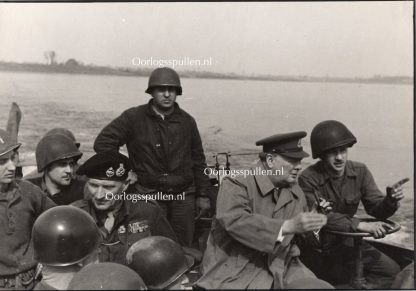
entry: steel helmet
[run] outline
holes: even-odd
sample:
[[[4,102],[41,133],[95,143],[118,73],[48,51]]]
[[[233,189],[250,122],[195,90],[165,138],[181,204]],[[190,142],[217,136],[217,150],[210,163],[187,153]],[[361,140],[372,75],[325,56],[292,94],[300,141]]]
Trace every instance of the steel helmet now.
[[[80,143],[76,141],[74,134],[69,130],[65,128],[60,128],[56,127],[58,128],[54,128],[45,133],[44,137],[45,136],[51,135],[58,134],[64,135],[71,139],[75,144],[77,147],[78,148],[80,147]]]
[[[75,274],[68,286],[68,290],[147,290],[146,286],[138,274],[129,268],[123,265],[115,263],[105,262],[106,263],[91,264],[84,267],[79,272]]]
[[[145,92],[149,94],[151,94],[152,88],[158,86],[167,86],[176,87],[177,89],[177,95],[181,95],[182,93],[182,89],[179,76],[176,71],[172,69],[167,67],[162,67],[164,68],[158,68],[153,71],[150,76],[148,83],[148,87]]]
[[[332,120],[328,120],[318,123],[313,129],[311,135],[311,146],[312,150],[313,158],[317,158],[323,153],[332,149],[345,146],[350,147],[357,142],[356,138],[346,126],[342,123],[338,121]]]
[[[140,240],[133,244],[128,251],[126,257],[127,265],[138,273],[143,279],[146,285],[151,289],[162,289],[173,283],[192,267],[194,261],[191,256],[186,256],[180,245],[172,240],[168,238],[160,236],[152,236]]]
[[[19,143],[14,143],[11,138],[7,131],[0,129],[0,157],[14,150],[16,150],[22,145]]]
[[[76,162],[83,155],[78,149],[75,144],[71,139],[64,135],[60,134],[54,134],[45,136],[40,140],[36,148],[36,155],[37,167],[39,172],[43,171],[47,166],[56,161],[69,158],[74,158]]]
[[[100,240],[100,234],[95,222],[91,216],[86,212],[74,206],[57,206],[49,209],[40,215],[35,221],[32,232],[34,251],[34,256],[35,260],[46,265],[59,266],[66,266],[78,263],[86,258],[98,248]]]

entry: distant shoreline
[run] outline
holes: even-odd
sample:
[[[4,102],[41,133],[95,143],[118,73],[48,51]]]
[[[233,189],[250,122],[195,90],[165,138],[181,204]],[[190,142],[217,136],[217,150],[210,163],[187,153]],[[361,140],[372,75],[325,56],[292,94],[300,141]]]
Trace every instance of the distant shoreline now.
[[[332,77],[289,76],[255,75],[250,76],[234,74],[234,73],[227,74],[208,72],[185,71],[180,72],[181,77],[188,78],[221,79],[248,80],[274,81],[297,82],[325,82],[348,83],[384,84],[413,85],[413,78],[408,76],[376,76],[369,78],[354,78]],[[51,73],[77,74],[98,75],[133,76],[137,76],[148,77],[153,68],[145,69],[115,68],[102,66],[86,65],[81,64],[72,59],[63,64],[50,64],[50,65],[35,63],[0,62],[0,71],[11,72]]]

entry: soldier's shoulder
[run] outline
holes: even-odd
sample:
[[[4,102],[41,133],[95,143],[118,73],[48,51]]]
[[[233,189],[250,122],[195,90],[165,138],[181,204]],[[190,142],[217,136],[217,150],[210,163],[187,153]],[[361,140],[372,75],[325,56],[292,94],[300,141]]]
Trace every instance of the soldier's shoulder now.
[[[292,192],[296,194],[296,195],[300,197],[304,197],[305,196],[304,192],[300,186],[299,184],[294,184],[291,189]]]
[[[132,117],[132,116],[136,116],[138,114],[144,113],[146,109],[147,105],[148,104],[145,104],[141,105],[129,108],[125,110],[122,114],[122,115]]]
[[[253,178],[254,177],[249,175],[245,177],[241,175],[237,175],[237,176],[233,178],[234,177],[227,176],[223,178],[221,185],[233,185],[246,188],[248,183],[247,179]]]
[[[43,176],[39,176],[40,175],[36,176],[26,176],[22,178],[23,181],[27,181],[39,187],[41,186],[42,182]]]
[[[318,177],[322,175],[323,175],[323,173],[320,166],[321,162],[322,161],[319,161],[315,163],[308,166],[301,172],[300,176],[305,178],[306,177],[310,178],[314,177]]]
[[[196,122],[193,116],[189,113],[180,107],[178,107],[178,110],[182,116],[186,119],[190,121],[192,121],[196,123]]]
[[[367,169],[367,167],[364,163],[356,161],[348,160],[347,162],[347,166],[348,165],[353,168],[356,169]]]
[[[80,200],[78,200],[71,203],[70,205],[73,206],[83,209],[85,209],[87,207],[88,203],[86,200],[82,199]]]
[[[13,187],[16,188],[19,193],[23,198],[24,199],[28,200],[34,203],[36,203],[46,198],[47,196],[39,187],[31,183],[31,182],[19,179],[16,179],[14,182]]]
[[[20,179],[17,179],[14,181],[16,186],[21,189],[21,191],[25,194],[28,192],[33,192],[40,193],[44,194],[42,190],[35,184],[29,181]]]

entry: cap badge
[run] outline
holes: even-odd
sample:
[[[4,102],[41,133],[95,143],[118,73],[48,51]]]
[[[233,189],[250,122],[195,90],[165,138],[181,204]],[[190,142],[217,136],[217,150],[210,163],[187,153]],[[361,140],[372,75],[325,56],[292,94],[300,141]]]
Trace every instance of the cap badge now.
[[[3,145],[5,142],[4,141],[0,136],[0,141]]]
[[[123,164],[121,162],[119,166],[119,167],[116,171],[116,176],[119,177],[123,176],[125,172],[125,169]]]
[[[299,139],[297,146],[299,148],[303,147],[301,145],[301,139]]]
[[[114,176],[114,170],[111,166],[108,170],[107,168],[106,175],[109,179],[110,178],[113,176]]]

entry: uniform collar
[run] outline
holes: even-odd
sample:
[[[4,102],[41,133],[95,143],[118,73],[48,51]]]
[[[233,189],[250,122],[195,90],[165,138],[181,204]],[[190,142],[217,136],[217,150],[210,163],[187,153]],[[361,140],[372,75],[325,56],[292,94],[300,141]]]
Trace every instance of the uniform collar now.
[[[271,193],[273,191],[272,190],[276,189],[276,191],[281,191],[285,190],[289,191],[297,197],[303,196],[303,192],[297,184],[290,187],[280,188],[275,187],[268,176],[266,175],[255,175],[255,179],[262,195],[262,196],[266,196],[266,195]],[[260,168],[260,170],[266,170],[262,162],[258,161],[255,166],[252,166],[252,169],[254,172],[255,168]]]
[[[271,192],[275,187],[270,180],[268,176],[264,175],[255,175],[254,177],[260,190],[261,195],[264,196],[271,193]],[[263,165],[262,161],[259,160],[255,165],[250,168],[254,171],[257,168],[261,170],[266,170]]]
[[[174,104],[174,109],[172,113],[166,116],[165,115],[165,120],[178,121],[179,119],[177,118],[182,115],[182,111],[176,101]],[[153,102],[153,98],[151,99],[150,99],[147,105],[147,114],[150,116],[158,118],[162,118],[153,110],[152,106]]]
[[[11,198],[12,199],[8,202],[11,203],[13,202],[22,196],[20,192],[19,190],[18,192],[19,187],[18,183],[14,180],[8,185],[6,192],[2,192],[0,195],[2,196],[0,197],[3,201],[3,199],[7,199],[7,195],[8,193],[12,193]]]
[[[322,160],[321,160],[317,162],[317,168],[320,173],[321,173],[320,178],[320,183],[321,185],[325,184],[326,181],[332,177],[327,171],[325,168]],[[345,171],[344,175],[348,177],[356,177],[358,174],[351,162],[352,161],[347,160],[346,164]]]

